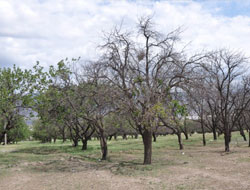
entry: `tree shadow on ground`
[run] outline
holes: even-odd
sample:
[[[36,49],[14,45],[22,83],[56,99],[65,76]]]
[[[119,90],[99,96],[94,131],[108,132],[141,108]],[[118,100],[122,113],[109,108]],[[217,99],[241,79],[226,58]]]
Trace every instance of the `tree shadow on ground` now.
[[[69,145],[65,145],[63,146],[49,146],[29,147],[17,150],[10,153],[20,154],[27,154],[27,156],[32,155],[36,156],[36,160],[32,161],[24,160],[25,164],[24,168],[31,170],[35,172],[72,172],[72,173],[85,171],[92,170],[90,171],[99,170],[107,170],[116,175],[133,175],[136,173],[146,171],[153,171],[153,165],[143,165],[141,159],[121,160],[120,158],[113,160],[109,159],[105,161],[101,161],[99,156],[99,152],[94,154],[90,146],[88,150],[92,154],[84,154],[80,148],[80,147],[76,148]]]
[[[33,147],[31,148],[25,148],[13,151],[11,152],[16,153],[24,153],[31,154],[46,155],[54,153],[58,153],[61,152],[58,148],[52,147]]]
[[[25,153],[30,154],[45,155],[61,153],[67,153],[72,154],[83,153],[83,150],[82,152],[81,147],[73,147],[70,145],[65,145],[63,146],[47,146],[33,147],[25,148],[13,151],[11,152],[16,153]],[[92,146],[91,148],[90,146],[87,151],[89,152],[93,150]]]
[[[145,165],[136,161],[101,161],[97,159],[92,158],[86,158],[82,156],[81,157],[77,156],[64,156],[66,157],[62,157],[59,159],[47,160],[47,161],[31,163],[27,168],[35,172],[68,172],[72,173],[88,171],[98,171],[103,170],[110,171],[112,174],[117,175],[134,175],[134,174],[139,172],[140,173],[144,171],[151,171],[153,168],[153,166]]]

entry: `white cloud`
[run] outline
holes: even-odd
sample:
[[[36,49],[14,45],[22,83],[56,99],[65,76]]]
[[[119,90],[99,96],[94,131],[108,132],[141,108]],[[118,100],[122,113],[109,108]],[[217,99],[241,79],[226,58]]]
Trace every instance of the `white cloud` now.
[[[241,50],[250,56],[250,17],[245,16],[229,17],[212,13],[209,9],[205,9],[200,3],[190,1],[177,3],[172,1],[109,1],[93,0],[89,1],[77,0],[25,0],[21,1],[17,0],[0,0],[0,66],[10,65],[14,63],[24,68],[31,67],[38,59],[44,67],[52,64],[56,64],[58,61],[67,57],[81,57],[85,59],[93,59],[96,55],[96,47],[101,41],[102,31],[109,31],[114,25],[119,24],[124,18],[124,25],[130,29],[134,26],[138,17],[149,14],[154,14],[154,21],[157,27],[161,32],[166,33],[180,26],[185,29],[182,35],[184,43],[193,42],[191,47],[199,50],[204,49],[211,49],[223,47],[228,47]]]

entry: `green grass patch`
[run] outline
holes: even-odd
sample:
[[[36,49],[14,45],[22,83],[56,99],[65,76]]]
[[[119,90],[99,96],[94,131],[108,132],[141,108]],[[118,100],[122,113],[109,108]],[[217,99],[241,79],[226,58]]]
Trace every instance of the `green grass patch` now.
[[[85,168],[106,169],[108,168],[112,173],[120,175],[127,175],[131,176],[138,175],[156,175],[157,171],[164,167],[168,167],[176,165],[181,165],[185,166],[191,160],[196,158],[189,154],[184,154],[185,150],[191,150],[202,147],[202,135],[198,134],[193,134],[188,140],[182,139],[184,147],[184,150],[180,151],[176,135],[158,136],[157,142],[153,142],[153,150],[152,165],[147,166],[143,165],[143,154],[144,146],[143,148],[142,138],[123,140],[121,139],[108,141],[108,161],[101,161],[99,160],[101,156],[100,145],[99,140],[92,140],[88,142],[88,148],[85,152],[81,150],[81,142],[78,147],[72,147],[70,140],[63,144],[61,140],[54,143],[48,143],[42,144],[37,141],[27,141],[16,144],[4,146],[0,146],[0,170],[4,171],[17,166],[22,166],[25,162],[27,166],[32,163],[42,163],[39,167],[47,171],[53,170],[57,172],[56,167],[58,167],[58,171],[70,169],[69,167],[73,167],[77,171],[77,163],[84,168],[83,162],[89,162],[93,164]],[[215,142],[211,133],[207,133],[206,138],[208,147],[222,147],[222,152],[223,150],[224,138],[222,134]],[[235,132],[232,137],[231,146],[245,146],[248,144],[243,141],[239,133]],[[247,158],[241,161],[250,161],[250,159]],[[73,166],[69,165],[74,162]],[[1,171],[0,175],[4,173]]]

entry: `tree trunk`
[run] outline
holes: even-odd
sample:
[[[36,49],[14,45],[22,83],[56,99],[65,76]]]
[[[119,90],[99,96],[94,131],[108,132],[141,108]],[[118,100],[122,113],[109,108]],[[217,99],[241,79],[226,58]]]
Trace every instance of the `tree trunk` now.
[[[224,134],[225,146],[225,152],[230,152],[230,146],[229,148],[230,140],[230,135],[228,130],[226,130]]]
[[[206,146],[206,143],[205,132],[203,132],[203,146]]]
[[[213,139],[216,140],[217,140],[217,136],[216,129],[214,126],[212,130],[213,134]]]
[[[179,149],[182,150],[183,148],[182,140],[181,136],[181,132],[177,132],[178,141],[179,145]]]
[[[242,128],[240,130],[240,135],[243,137],[244,141],[248,141],[247,140],[246,136]]]
[[[135,134],[135,139],[138,139],[138,134]]]
[[[206,142],[205,133],[203,121],[201,124],[202,130],[203,144],[203,146],[206,146]]]
[[[144,165],[146,165],[151,164],[152,150],[152,131],[151,131],[147,129],[145,129],[144,133],[142,135],[144,147]]]
[[[153,132],[153,140],[155,143],[157,138],[155,132]]]
[[[82,150],[87,150],[87,139],[82,139]]]
[[[4,145],[7,145],[7,132],[5,132],[4,135]]]
[[[185,139],[188,140],[188,132],[186,124],[186,118],[185,116],[184,123],[184,128],[183,132],[185,136]]]
[[[219,138],[221,134],[222,136],[222,132],[218,131],[218,136]]]
[[[250,146],[250,130],[248,131],[249,135],[249,148]]]
[[[62,137],[63,143],[67,142],[66,141],[66,136],[64,131],[63,130]]]
[[[188,138],[188,134],[187,131],[184,130],[183,132],[185,136],[185,139],[188,140],[189,136]]]
[[[124,132],[123,136],[124,137],[122,138],[127,140],[127,136]]]
[[[73,141],[73,147],[77,147],[78,145],[78,139],[72,139]]]
[[[106,160],[107,158],[108,150],[107,145],[107,141],[105,137],[103,132],[100,132],[100,143],[102,154],[102,156],[101,160]]]
[[[56,142],[56,139],[58,138],[54,138],[53,140],[55,145]]]
[[[117,134],[115,134],[114,137],[115,140],[117,140]]]
[[[4,145],[7,145],[7,132],[6,127],[7,129],[7,123],[4,123]]]
[[[113,136],[114,135],[109,135],[109,141],[111,141]]]

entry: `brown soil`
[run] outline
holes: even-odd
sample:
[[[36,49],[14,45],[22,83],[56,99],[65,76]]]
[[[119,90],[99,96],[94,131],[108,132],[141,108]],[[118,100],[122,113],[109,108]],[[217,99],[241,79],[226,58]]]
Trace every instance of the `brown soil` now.
[[[197,147],[193,149],[181,151],[177,150],[167,150],[155,158],[151,170],[142,171],[144,166],[140,165],[138,170],[138,166],[122,164],[118,162],[106,162],[102,163],[88,162],[75,157],[69,157],[65,156],[58,159],[41,162],[36,162],[22,163],[9,169],[6,175],[2,175],[0,179],[0,189],[7,190],[77,190],[98,189],[96,190],[115,189],[127,190],[132,189],[158,189],[179,190],[183,189],[191,190],[195,189],[214,190],[250,190],[250,148],[246,147],[237,147],[232,149],[232,152],[227,154],[221,151],[224,147]],[[129,175],[125,174],[127,170],[131,173]],[[120,169],[125,172],[119,173]]]

